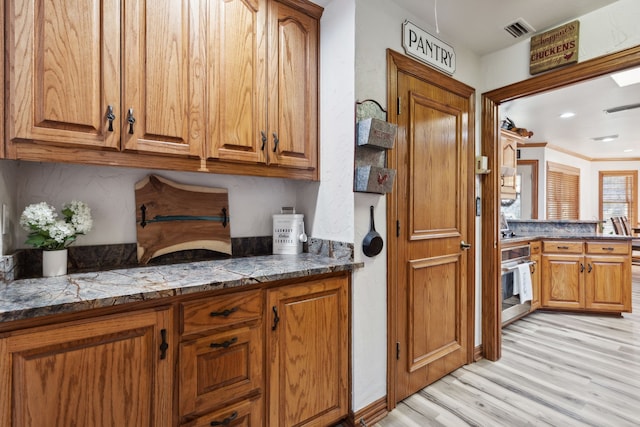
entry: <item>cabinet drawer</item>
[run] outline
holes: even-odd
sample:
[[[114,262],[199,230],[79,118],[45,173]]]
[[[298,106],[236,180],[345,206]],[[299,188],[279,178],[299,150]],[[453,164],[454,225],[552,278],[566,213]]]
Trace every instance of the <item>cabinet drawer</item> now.
[[[531,255],[540,254],[541,252],[541,243],[537,241],[535,242],[531,242],[530,245],[530,253]]]
[[[258,322],[252,325],[214,334],[191,341],[181,343],[179,349],[179,400],[180,416],[207,412],[226,402],[259,392],[262,387],[263,380],[262,357],[262,323]]]
[[[587,253],[592,254],[629,254],[629,243],[615,242],[598,242],[592,241],[594,242],[587,242],[586,245]]]
[[[190,422],[181,425],[181,427],[199,427],[222,426],[230,425],[234,426],[253,427],[261,427],[263,419],[261,397],[257,396],[250,400],[245,400],[225,407],[219,410],[198,418]]]
[[[544,241],[543,244],[543,253],[565,253],[582,254],[583,250],[583,243],[575,241]]]
[[[259,319],[262,314],[262,299],[260,290],[246,292],[240,292],[227,295],[210,297],[205,299],[181,304],[181,332],[185,335],[207,331],[224,326],[234,325],[243,322]]]

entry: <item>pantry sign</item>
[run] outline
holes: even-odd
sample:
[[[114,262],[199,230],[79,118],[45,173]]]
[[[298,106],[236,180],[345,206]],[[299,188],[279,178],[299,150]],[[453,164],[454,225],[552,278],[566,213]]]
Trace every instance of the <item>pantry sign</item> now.
[[[452,75],[455,71],[456,67],[456,56],[453,48],[432,35],[421,29],[414,24],[407,20],[403,24],[403,31],[402,44],[406,54],[445,72]]]

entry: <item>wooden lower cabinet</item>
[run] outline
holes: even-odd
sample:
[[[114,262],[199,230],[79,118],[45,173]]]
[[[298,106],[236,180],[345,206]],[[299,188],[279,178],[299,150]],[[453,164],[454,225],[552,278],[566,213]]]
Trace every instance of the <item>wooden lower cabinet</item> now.
[[[330,426],[348,414],[348,366],[349,362],[348,327],[348,279],[338,277],[271,289],[267,291],[267,305],[266,310],[270,317],[265,320],[267,336],[267,413],[266,425],[283,427],[296,426]]]
[[[589,242],[554,242],[544,242],[542,261],[542,294],[541,307],[549,308],[601,312],[631,312],[631,261],[630,246],[628,242],[593,241]]]
[[[82,318],[66,316],[64,322],[51,324],[46,318],[29,321],[29,327],[12,330],[5,325],[0,337],[0,427],[50,427],[71,426],[104,427],[170,427],[239,426],[250,427],[329,426],[346,417],[349,409],[349,275],[341,274],[314,278],[304,282],[268,284],[261,288],[222,293],[203,293],[164,299],[157,308],[114,308],[113,313],[90,318],[88,312],[81,313]]]
[[[170,427],[172,423],[173,359],[170,329],[173,324],[169,307],[134,312],[17,331],[0,340],[0,425],[22,427],[98,426]],[[169,347],[167,351],[160,350],[164,335]]]

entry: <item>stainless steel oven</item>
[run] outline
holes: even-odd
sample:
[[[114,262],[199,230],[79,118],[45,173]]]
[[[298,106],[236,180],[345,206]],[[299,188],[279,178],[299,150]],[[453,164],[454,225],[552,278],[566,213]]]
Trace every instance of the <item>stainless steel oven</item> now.
[[[514,294],[514,289],[515,277],[520,265],[527,264],[529,268],[533,268],[535,262],[531,260],[530,251],[530,246],[527,244],[502,249],[501,254],[501,264],[502,314],[502,326],[503,326],[527,314],[531,311],[531,301],[526,301],[521,303],[519,294]]]

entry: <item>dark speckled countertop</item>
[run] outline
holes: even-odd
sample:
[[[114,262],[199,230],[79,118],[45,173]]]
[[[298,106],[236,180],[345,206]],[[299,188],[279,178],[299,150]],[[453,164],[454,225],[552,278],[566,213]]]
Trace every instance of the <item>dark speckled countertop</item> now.
[[[0,323],[61,313],[69,313],[101,307],[107,307],[134,302],[262,283],[343,271],[349,271],[359,268],[362,264],[345,259],[330,258],[307,253],[296,255],[269,255],[146,267],[133,268],[86,273],[80,273],[50,278],[39,278],[16,280],[0,285]]]
[[[502,245],[511,244],[522,243],[537,240],[611,240],[628,241],[633,240],[631,236],[603,234],[577,234],[555,233],[542,233],[538,234],[517,235],[516,237],[503,238],[501,240]]]

